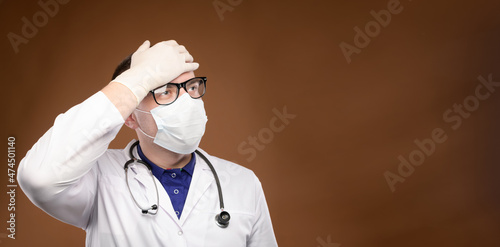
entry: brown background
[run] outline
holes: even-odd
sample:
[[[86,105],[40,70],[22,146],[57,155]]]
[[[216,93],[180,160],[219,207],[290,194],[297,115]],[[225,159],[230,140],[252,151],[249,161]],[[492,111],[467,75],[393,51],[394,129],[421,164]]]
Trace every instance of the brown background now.
[[[209,121],[201,147],[214,155],[236,162],[255,171],[264,186],[278,243],[285,246],[500,246],[500,183],[498,178],[500,157],[500,91],[494,92],[455,131],[442,118],[443,113],[474,93],[480,75],[500,82],[500,2],[493,0],[459,1],[401,1],[402,12],[392,16],[391,21],[359,54],[352,54],[352,63],[348,64],[339,47],[341,41],[353,45],[354,26],[362,27],[373,18],[369,11],[386,9],[388,0],[364,1],[284,1],[244,0],[220,19],[211,0],[85,1],[73,0],[61,7],[27,44],[21,44],[16,55],[6,36],[10,32],[21,35],[22,17],[30,19],[41,10],[36,1],[5,0],[0,3],[0,35],[2,94],[2,147],[6,148],[8,136],[16,136],[17,163],[52,124],[55,117],[99,90],[108,83],[115,65],[146,39],[156,42],[172,38],[185,45],[201,66],[195,74],[208,77],[208,93],[204,98]],[[7,163],[2,161],[0,171],[0,223],[0,246],[84,246],[85,232],[55,220],[33,205],[18,188],[16,200],[16,240],[5,238],[7,215]],[[397,173],[399,155],[406,157],[417,148],[413,141],[429,138],[434,128],[442,128],[448,137],[405,182],[396,184],[396,191],[392,193],[383,175],[386,170]],[[238,145],[269,125],[275,108],[281,111],[285,106],[296,117],[252,160],[237,150]],[[111,148],[123,148],[136,134],[125,127],[111,144]]]

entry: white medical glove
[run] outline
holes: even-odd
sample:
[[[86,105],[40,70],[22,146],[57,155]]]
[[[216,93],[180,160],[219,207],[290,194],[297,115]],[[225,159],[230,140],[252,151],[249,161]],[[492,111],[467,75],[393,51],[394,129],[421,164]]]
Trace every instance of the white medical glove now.
[[[189,53],[184,46],[178,44],[173,40],[159,42],[150,48],[150,43],[147,39],[137,50],[132,56],[130,69],[125,71],[114,79],[113,82],[118,82],[124,85],[130,89],[136,97],[139,104],[149,91],[161,86],[171,81],[184,72],[193,71],[199,67],[198,63],[193,62],[193,58]]]

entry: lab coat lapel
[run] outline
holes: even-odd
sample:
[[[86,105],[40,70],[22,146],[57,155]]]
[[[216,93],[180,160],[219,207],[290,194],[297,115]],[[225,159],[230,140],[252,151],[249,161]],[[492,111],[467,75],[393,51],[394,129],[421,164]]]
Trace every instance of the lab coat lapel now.
[[[185,204],[181,215],[180,222],[181,226],[184,224],[187,218],[192,211],[195,206],[206,191],[214,180],[213,174],[212,174],[210,169],[206,163],[196,154],[196,164],[194,170],[192,180],[189,189]]]

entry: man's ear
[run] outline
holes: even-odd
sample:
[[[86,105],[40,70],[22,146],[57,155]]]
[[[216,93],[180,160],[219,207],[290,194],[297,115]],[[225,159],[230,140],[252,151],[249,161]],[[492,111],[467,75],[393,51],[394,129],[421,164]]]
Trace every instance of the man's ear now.
[[[135,118],[135,116],[132,112],[132,114],[130,114],[128,118],[125,121],[125,125],[130,128],[134,130],[137,128],[138,128],[138,124]]]

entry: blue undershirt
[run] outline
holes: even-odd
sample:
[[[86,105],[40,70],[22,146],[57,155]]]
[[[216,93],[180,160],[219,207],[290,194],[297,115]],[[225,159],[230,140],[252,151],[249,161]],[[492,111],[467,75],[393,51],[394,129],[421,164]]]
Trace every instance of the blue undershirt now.
[[[176,214],[178,218],[180,218],[185,203],[193,173],[196,160],[194,151],[192,154],[189,163],[182,168],[164,169],[158,166],[149,160],[143,153],[140,146],[138,144],[137,149],[140,159],[144,161],[151,166],[153,175],[160,181],[170,198],[173,207]]]

